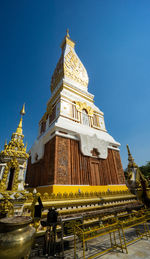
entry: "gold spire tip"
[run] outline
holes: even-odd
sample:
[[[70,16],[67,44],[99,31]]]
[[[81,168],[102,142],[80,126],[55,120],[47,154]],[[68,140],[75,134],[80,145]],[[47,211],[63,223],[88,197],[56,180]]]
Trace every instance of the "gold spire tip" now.
[[[130,153],[129,147],[128,144],[126,145],[128,153]]]
[[[20,112],[20,113],[22,116],[25,115],[25,103],[24,103],[22,108]]]
[[[68,27],[67,30],[67,34],[65,35],[69,38],[70,38],[69,31]]]
[[[5,145],[3,146],[7,146],[7,139],[5,139]]]

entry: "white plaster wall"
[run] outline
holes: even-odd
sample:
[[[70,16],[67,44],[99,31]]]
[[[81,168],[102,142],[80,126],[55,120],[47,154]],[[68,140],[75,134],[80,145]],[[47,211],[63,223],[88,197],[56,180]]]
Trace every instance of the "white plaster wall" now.
[[[64,100],[61,100],[61,114],[63,114],[65,116],[71,116],[72,112],[72,104],[71,104]]]
[[[103,117],[99,117],[99,124],[101,129],[105,130],[105,125],[104,118]]]
[[[95,129],[90,127],[73,121],[68,118],[67,118],[61,116],[49,127],[48,131],[43,134],[38,140],[36,140],[30,151],[31,151],[31,163],[36,163],[35,158],[36,152],[38,155],[38,160],[42,158],[44,154],[44,145],[55,135],[51,133],[53,132],[57,135],[62,135],[65,137],[72,138],[80,141],[82,153],[87,156],[91,156],[90,152],[93,148],[97,148],[100,154],[100,158],[106,158],[107,156],[107,148],[113,148],[114,144],[117,147],[116,150],[120,150],[118,149],[120,145],[120,144],[114,140],[114,138],[105,131]],[[59,132],[62,131],[69,133],[64,135]]]

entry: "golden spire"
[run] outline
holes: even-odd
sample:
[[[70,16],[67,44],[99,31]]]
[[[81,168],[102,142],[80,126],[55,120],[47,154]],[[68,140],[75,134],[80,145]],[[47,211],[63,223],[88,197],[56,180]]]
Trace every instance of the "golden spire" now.
[[[20,112],[21,116],[19,124],[17,129],[16,132],[17,133],[22,135],[22,116],[25,115],[25,104],[23,104],[23,106]]]
[[[22,108],[20,112],[21,115],[25,115],[25,103],[24,103]]]
[[[68,27],[67,29],[66,33],[67,32],[66,36],[69,38],[70,38],[69,31]]]
[[[7,145],[7,141],[5,141],[4,150],[3,149],[0,153],[0,159],[1,157],[5,157],[14,158],[12,159],[21,158],[26,159],[30,156],[26,153],[27,144],[25,147],[23,141],[24,135],[23,137],[22,122],[22,117],[25,113],[25,105],[23,105],[21,112],[20,111],[21,116],[18,127],[17,128],[16,132],[13,133],[11,139],[9,143]]]
[[[128,167],[136,167],[137,166],[136,163],[135,163],[130,151],[128,144],[126,145],[128,153],[128,158],[129,164],[128,162]]]
[[[5,143],[4,148],[8,147],[7,146],[7,139],[5,139]]]
[[[67,44],[73,48],[74,48],[75,44],[75,42],[71,40],[69,33],[69,29],[67,29],[66,34],[63,41],[61,45],[62,51],[66,45]]]

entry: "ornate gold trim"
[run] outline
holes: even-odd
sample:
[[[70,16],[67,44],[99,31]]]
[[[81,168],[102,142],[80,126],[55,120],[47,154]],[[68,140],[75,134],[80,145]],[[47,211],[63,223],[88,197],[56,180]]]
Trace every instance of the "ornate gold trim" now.
[[[95,111],[91,108],[93,107],[88,106],[84,101],[84,103],[77,101],[75,101],[76,107],[76,109],[80,112],[82,112],[83,108],[84,109],[87,111],[88,115],[92,116],[94,112]]]
[[[82,86],[88,87],[88,78],[86,70],[81,62],[72,49],[70,49],[70,50],[66,56],[64,58],[64,75],[71,79],[72,80],[76,82]]]

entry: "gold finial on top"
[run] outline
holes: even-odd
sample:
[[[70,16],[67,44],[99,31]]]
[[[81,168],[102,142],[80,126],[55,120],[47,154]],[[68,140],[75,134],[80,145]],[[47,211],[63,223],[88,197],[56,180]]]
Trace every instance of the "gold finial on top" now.
[[[70,38],[69,31],[68,27],[67,30],[67,35],[65,35],[69,38]]]
[[[125,146],[127,146],[128,156],[128,162],[129,160],[128,168],[131,167],[137,167],[136,163],[135,163],[130,151],[128,144]]]
[[[131,155],[130,150],[128,144],[125,146],[127,147],[128,155]]]
[[[66,32],[66,34],[61,44],[61,47],[63,51],[64,49],[64,48],[67,44],[73,48],[74,48],[75,44],[75,42],[71,40],[69,33],[69,29],[67,29]]]
[[[125,146],[127,147],[128,155],[128,160],[130,161],[134,161],[134,160],[131,154],[128,144]]]
[[[20,112],[20,113],[22,116],[25,115],[25,103],[24,103],[22,108]]]
[[[16,132],[17,133],[22,135],[22,116],[25,115],[25,103],[24,103],[22,108],[20,112],[21,116],[19,124],[17,129]]]

